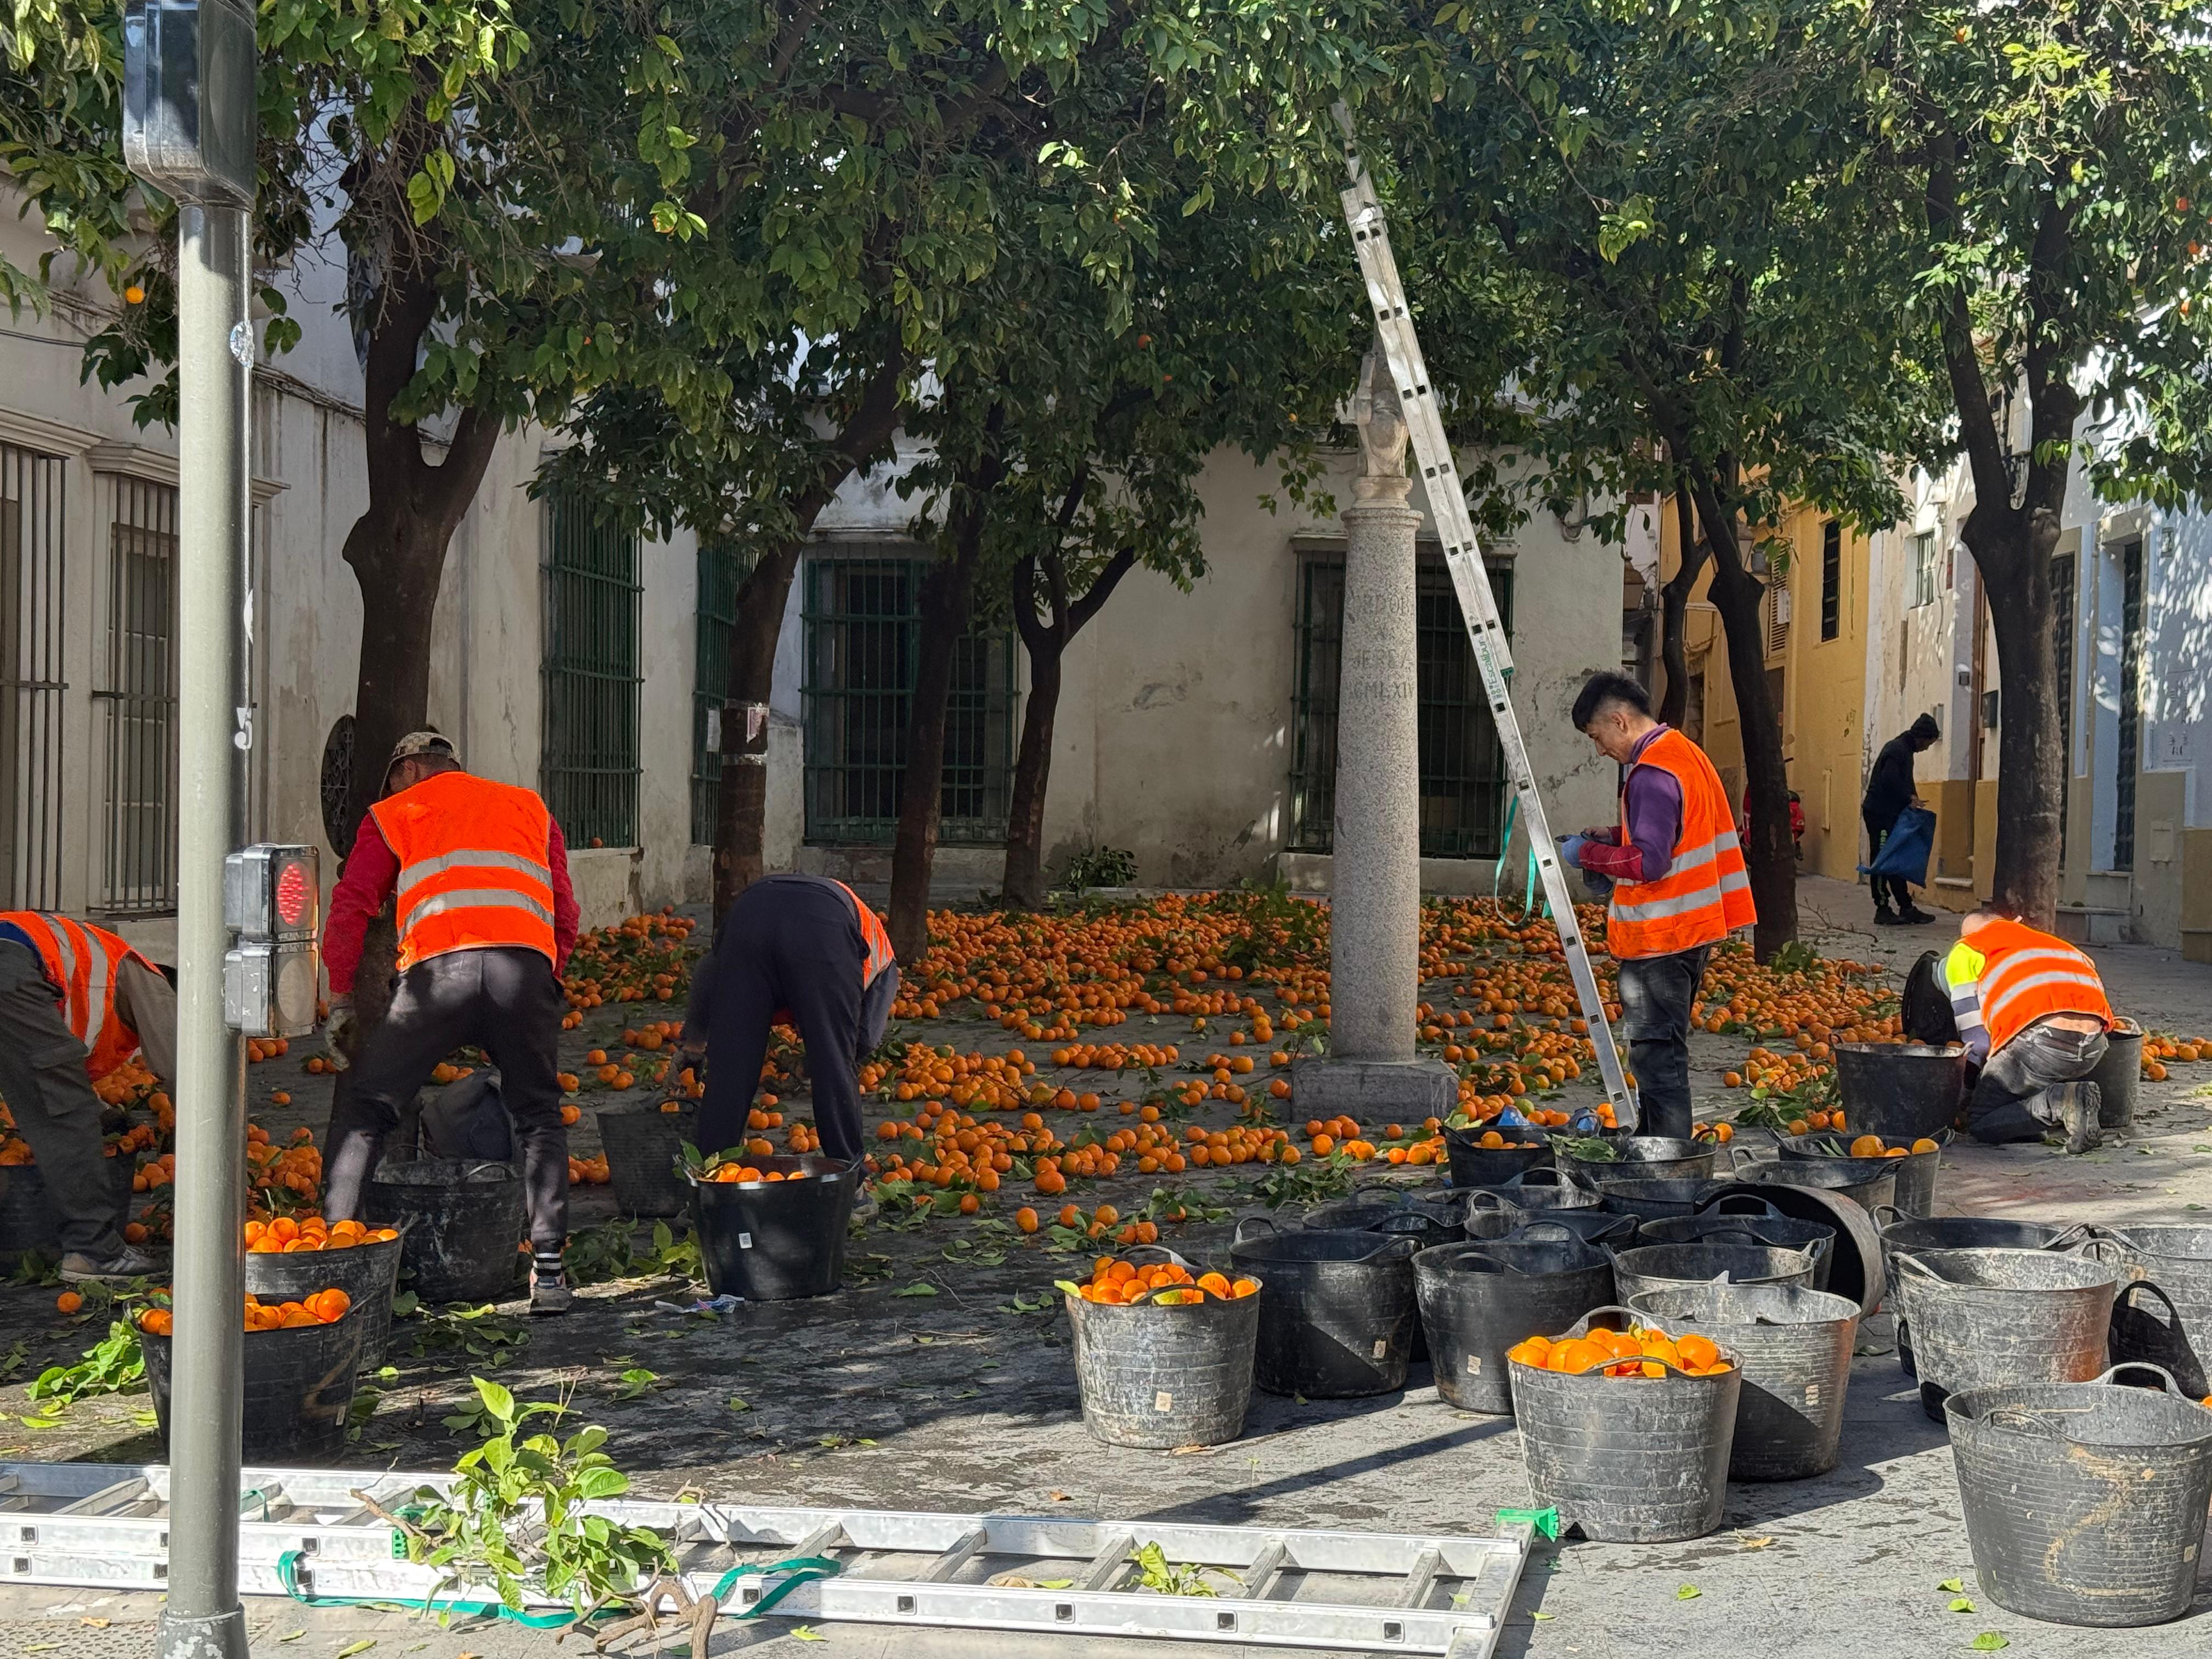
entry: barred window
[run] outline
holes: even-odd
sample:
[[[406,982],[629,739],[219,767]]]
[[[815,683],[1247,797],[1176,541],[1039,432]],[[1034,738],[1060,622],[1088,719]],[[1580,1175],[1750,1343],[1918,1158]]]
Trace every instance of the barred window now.
[[[1930,530],[1919,532],[1913,538],[1913,548],[1910,606],[1915,608],[1934,604],[1936,595],[1936,533]]]
[[[745,561],[733,544],[702,540],[697,551],[691,786],[691,837],[693,845],[713,845],[721,766],[720,718],[727,688],[730,641],[736,616],[737,596],[745,573]]]
[[[595,523],[583,504],[556,499],[548,502],[542,773],[544,797],[570,847],[636,845],[640,774],[640,613],[639,549],[636,536]]]
[[[103,731],[104,769],[102,854],[93,908],[108,915],[140,916],[173,913],[176,903],[177,854],[174,830],[179,769],[177,627],[178,490],[172,485],[116,474],[107,479],[114,503],[109,532],[106,646],[94,695]]]
[[[885,844],[895,839],[909,708],[919,660],[921,591],[930,562],[901,550],[816,556],[806,566],[804,680],[805,836],[812,843]],[[1002,845],[1006,836],[1014,736],[1014,637],[1011,627],[972,628],[956,645],[940,796],[942,841],[949,844]]]
[[[63,796],[62,735],[66,682],[64,669],[64,592],[66,462],[60,459],[0,444],[0,908],[53,908],[58,907]]]

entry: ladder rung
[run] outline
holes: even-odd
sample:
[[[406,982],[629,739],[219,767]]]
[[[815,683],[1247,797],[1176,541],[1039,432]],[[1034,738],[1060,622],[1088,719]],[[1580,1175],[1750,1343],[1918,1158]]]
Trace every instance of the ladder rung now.
[[[805,1534],[792,1548],[792,1554],[801,1557],[825,1555],[840,1546],[845,1536],[845,1527],[841,1520],[831,1520]]]
[[[1117,1533],[1108,1537],[1078,1578],[1074,1589],[1083,1592],[1108,1591],[1129,1568],[1128,1555],[1134,1544],[1133,1535],[1127,1533]]]
[[[949,1548],[942,1553],[912,1582],[921,1583],[948,1583],[983,1547],[990,1537],[988,1528],[977,1527],[967,1531]]]
[[[1414,1562],[1398,1604],[1408,1609],[1422,1608],[1434,1590],[1442,1564],[1442,1556],[1440,1551],[1431,1548],[1422,1551]]]
[[[147,1483],[142,1477],[116,1482],[61,1508],[52,1512],[58,1516],[99,1515],[119,1505],[146,1490]]]
[[[1280,1537],[1271,1537],[1262,1546],[1251,1564],[1243,1573],[1243,1598],[1252,1600],[1265,1600],[1288,1555],[1287,1545]]]

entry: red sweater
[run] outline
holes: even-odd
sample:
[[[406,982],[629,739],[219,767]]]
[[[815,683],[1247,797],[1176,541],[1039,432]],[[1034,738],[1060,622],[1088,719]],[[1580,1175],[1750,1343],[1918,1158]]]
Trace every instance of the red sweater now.
[[[359,965],[367,924],[391,896],[401,867],[371,815],[364,815],[342,876],[333,892],[324,938],[323,954],[332,995],[350,995]],[[580,915],[568,872],[564,839],[557,822],[550,821],[549,865],[554,896],[555,972],[560,973],[578,937]]]

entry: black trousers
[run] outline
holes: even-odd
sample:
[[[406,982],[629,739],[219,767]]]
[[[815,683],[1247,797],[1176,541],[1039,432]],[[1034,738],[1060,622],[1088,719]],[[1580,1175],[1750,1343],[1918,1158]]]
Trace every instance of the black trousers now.
[[[866,949],[851,904],[834,884],[805,876],[771,876],[748,885],[718,925],[704,1011],[708,1066],[698,1127],[702,1152],[724,1152],[744,1139],[775,1015],[787,1009],[804,1041],[815,1122],[825,1155],[855,1161],[865,1152],[857,1073],[860,1060],[880,1042],[889,1007],[880,977],[875,988],[863,988]]]
[[[1913,906],[1910,884],[1902,878],[1875,874],[1869,878],[1877,909],[1887,908],[1893,896],[1900,910],[1911,910]],[[1893,818],[1887,823],[1877,824],[1871,819],[1863,819],[1869,837],[1869,864],[1873,863],[1896,823]]]
[[[384,1139],[436,1065],[459,1047],[471,1043],[483,1049],[501,1073],[501,1094],[519,1140],[532,1249],[557,1253],[566,1242],[568,1199],[568,1136],[562,1118],[556,1049],[565,1000],[548,959],[536,950],[501,948],[453,951],[417,963],[398,978],[387,1016],[368,1040],[351,1074],[348,1120],[333,1125],[325,1166],[325,1218],[361,1218],[362,1194],[379,1161]]]
[[[88,1050],[70,1030],[37,953],[14,939],[0,940],[0,1091],[36,1161],[64,1250],[110,1260],[124,1248],[120,1232],[128,1193],[119,1193],[113,1161],[103,1153],[103,1107],[87,1077]]]
[[[1692,1102],[1688,1071],[1690,1015],[1712,949],[1709,945],[1675,953],[1618,961],[1622,1034],[1628,1043],[1630,1062],[1637,1078],[1641,1134],[1689,1139],[1692,1132]]]

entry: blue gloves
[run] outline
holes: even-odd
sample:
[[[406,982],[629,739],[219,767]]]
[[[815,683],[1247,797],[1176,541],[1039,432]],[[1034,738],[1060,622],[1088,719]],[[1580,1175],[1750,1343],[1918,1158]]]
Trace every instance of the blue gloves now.
[[[1588,843],[1588,838],[1578,833],[1561,838],[1560,851],[1563,861],[1571,867],[1580,868],[1580,860],[1583,849]]]

